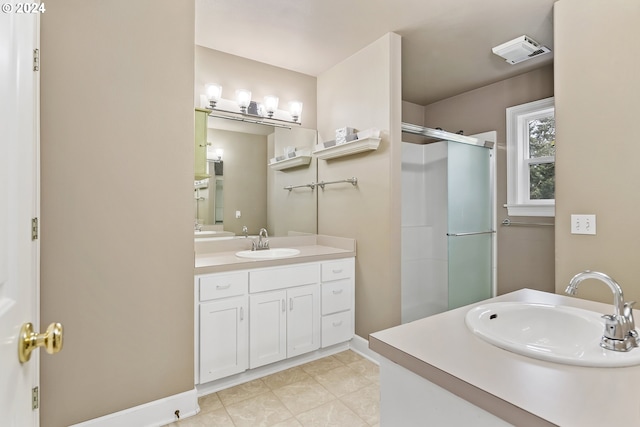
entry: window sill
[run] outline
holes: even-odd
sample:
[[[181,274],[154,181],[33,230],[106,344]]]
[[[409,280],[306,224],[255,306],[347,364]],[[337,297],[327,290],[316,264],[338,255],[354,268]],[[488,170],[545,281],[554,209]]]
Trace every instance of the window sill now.
[[[511,205],[505,204],[504,207],[506,207],[508,211],[508,216],[530,216],[551,217],[555,217],[555,205],[526,205],[522,204],[516,205]]]

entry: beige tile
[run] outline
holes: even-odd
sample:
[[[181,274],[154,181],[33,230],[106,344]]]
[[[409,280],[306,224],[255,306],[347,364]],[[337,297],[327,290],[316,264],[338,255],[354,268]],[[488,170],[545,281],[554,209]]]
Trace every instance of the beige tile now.
[[[200,407],[200,413],[205,413],[217,410],[223,408],[223,405],[216,392],[208,395],[198,398],[198,404]]]
[[[223,407],[222,408],[205,413],[200,412],[198,415],[168,425],[172,427],[209,427],[213,426],[220,427],[235,427],[227,412]]]
[[[293,417],[293,416],[273,393],[269,392],[226,406],[227,411],[236,427],[269,427]]]
[[[346,366],[336,358],[332,356],[329,356],[324,358],[311,362],[301,366],[303,370],[312,376],[316,376],[327,372],[331,370],[336,368]]]
[[[291,418],[289,419],[284,421],[273,425],[272,427],[303,427],[301,423],[296,419],[295,418]]]
[[[321,406],[298,415],[296,418],[301,422],[304,427],[368,427],[367,423],[361,419],[343,403],[338,400],[334,400]]]
[[[373,384],[356,391],[345,395],[340,398],[341,401],[361,418],[370,425],[375,425],[379,423],[379,415],[380,393],[378,384]]]
[[[355,372],[349,366],[342,366],[322,374],[315,376],[315,379],[328,390],[335,395],[339,397],[355,391],[372,384],[371,381]]]
[[[269,391],[270,390],[261,379],[251,381],[217,392],[217,394],[224,406],[226,406],[248,399]]]
[[[335,396],[328,391],[316,381],[309,376],[307,379],[275,389],[273,392],[294,415],[303,412],[321,405],[331,400],[335,399]]]
[[[311,378],[309,374],[304,371],[301,367],[294,367],[262,378],[263,382],[272,390],[282,387],[286,385],[301,381],[307,379]]]
[[[351,350],[347,350],[333,355],[334,357],[340,361],[345,364],[347,364],[364,360],[364,357],[356,353]]]
[[[355,372],[373,382],[379,383],[379,366],[376,364],[368,360],[363,358],[362,360],[351,363],[350,362],[347,366]]]

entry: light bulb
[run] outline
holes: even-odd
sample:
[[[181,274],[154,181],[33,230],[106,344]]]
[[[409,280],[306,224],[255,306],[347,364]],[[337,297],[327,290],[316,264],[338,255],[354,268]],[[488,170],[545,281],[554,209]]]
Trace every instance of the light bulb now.
[[[206,94],[212,108],[215,108],[216,104],[220,100],[221,96],[222,87],[220,85],[214,84],[209,84],[206,88]]]
[[[293,101],[289,103],[289,110],[294,122],[296,122],[299,120],[301,113],[303,104],[302,103],[302,102],[297,101]]]
[[[264,106],[266,110],[267,115],[271,118],[277,109],[279,100],[279,98],[275,96],[265,96],[264,99]]]
[[[236,90],[236,98],[238,105],[243,113],[245,113],[247,108],[250,104],[251,100],[251,92],[246,90],[241,89],[237,89],[239,90]]]

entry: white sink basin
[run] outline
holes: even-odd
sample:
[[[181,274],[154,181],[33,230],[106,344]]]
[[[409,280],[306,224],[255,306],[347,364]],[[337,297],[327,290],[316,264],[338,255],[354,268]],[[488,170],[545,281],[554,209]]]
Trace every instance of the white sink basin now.
[[[254,251],[248,250],[237,252],[236,256],[244,258],[259,259],[274,259],[290,257],[298,255],[300,251],[296,249],[286,248],[274,248],[266,250],[260,250]]]
[[[564,364],[597,367],[617,367],[640,365],[640,348],[635,348],[627,352],[617,352],[600,347],[600,342],[604,329],[604,322],[601,318],[602,314],[572,307],[541,304],[513,302],[483,304],[472,309],[466,314],[465,321],[468,328],[480,338],[498,347],[529,357]]]

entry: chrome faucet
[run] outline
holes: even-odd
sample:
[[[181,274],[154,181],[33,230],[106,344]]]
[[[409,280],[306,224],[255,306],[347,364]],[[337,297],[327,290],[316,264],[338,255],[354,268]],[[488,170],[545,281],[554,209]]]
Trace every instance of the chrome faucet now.
[[[242,228],[242,232],[245,238],[248,238],[248,230],[247,226],[243,226]]]
[[[197,217],[194,222],[194,231],[201,231],[202,229],[202,224],[199,223]]]
[[[586,270],[586,271],[576,274],[571,280],[565,291],[568,295],[576,295],[578,287],[583,280],[588,279],[597,279],[604,283],[610,288],[614,295],[614,314],[601,316],[605,321],[605,328],[600,346],[606,349],[616,351],[628,351],[639,345],[639,338],[638,333],[635,329],[635,324],[633,316],[633,306],[636,302],[625,302],[622,290],[618,283],[609,276],[600,272]]]
[[[267,230],[265,228],[261,228],[259,232],[258,239],[258,241],[253,240],[252,243],[252,251],[261,250],[268,250],[269,248],[269,243]],[[263,239],[264,236],[264,241]]]

